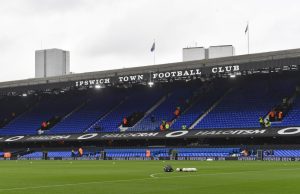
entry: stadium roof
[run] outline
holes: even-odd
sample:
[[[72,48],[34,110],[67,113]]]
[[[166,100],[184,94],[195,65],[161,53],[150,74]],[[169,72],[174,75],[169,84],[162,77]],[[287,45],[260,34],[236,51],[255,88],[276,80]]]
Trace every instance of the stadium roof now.
[[[289,50],[286,50],[270,52],[242,55],[236,56],[202,60],[183,62],[171,63],[145,66],[113,70],[92,72],[85,73],[71,74],[63,76],[52,77],[44,78],[36,78],[21,80],[4,82],[0,83],[0,87],[1,93],[5,92],[14,91],[18,91],[26,89],[30,89],[34,90],[37,89],[56,88],[68,86],[74,86],[74,82],[81,80],[98,79],[110,77],[125,76],[133,75],[138,74],[148,74],[152,72],[160,72],[184,70],[191,69],[200,68],[208,68],[232,65],[239,65],[241,70],[245,71],[252,70],[256,70],[260,69],[269,68],[282,67],[288,65],[300,66],[300,49],[293,49]]]

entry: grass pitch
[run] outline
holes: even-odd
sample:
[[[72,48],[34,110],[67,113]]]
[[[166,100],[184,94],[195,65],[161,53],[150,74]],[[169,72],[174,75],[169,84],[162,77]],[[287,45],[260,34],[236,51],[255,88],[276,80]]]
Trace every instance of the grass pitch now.
[[[102,193],[115,194],[191,194],[189,193],[230,194],[240,193],[247,194],[259,194],[300,193],[300,162],[272,162],[250,161],[215,161],[211,162],[195,161],[86,161],[0,161],[0,193],[5,193],[9,194],[13,193],[44,194],[52,193],[59,194],[77,193],[92,194]],[[165,164],[171,164],[173,168],[182,167],[194,167],[198,168],[198,172],[194,173],[172,172],[174,173],[163,173],[162,169]]]

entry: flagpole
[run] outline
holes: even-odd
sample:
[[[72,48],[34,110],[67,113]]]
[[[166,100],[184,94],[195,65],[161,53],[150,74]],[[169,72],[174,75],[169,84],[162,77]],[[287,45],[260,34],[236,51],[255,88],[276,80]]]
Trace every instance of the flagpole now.
[[[155,66],[155,55],[156,49],[154,49],[153,56],[154,54],[154,59],[153,60]],[[156,45],[155,40],[155,38],[154,40],[154,44],[156,47],[155,43]]]
[[[250,47],[249,34],[250,33],[249,22],[247,22],[248,29],[247,34],[248,32],[248,54],[250,54]]]

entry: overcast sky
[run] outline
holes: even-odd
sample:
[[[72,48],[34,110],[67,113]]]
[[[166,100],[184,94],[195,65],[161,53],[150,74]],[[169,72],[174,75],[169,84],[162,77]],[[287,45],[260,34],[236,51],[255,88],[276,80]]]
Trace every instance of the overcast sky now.
[[[58,48],[69,50],[71,55],[71,71],[77,73],[148,65],[153,64],[153,57],[150,49],[154,39],[156,40],[156,63],[178,62],[182,60],[182,48],[189,46],[205,46],[231,44],[235,46],[237,54],[245,54],[247,50],[247,39],[245,35],[245,30],[248,20],[250,24],[250,53],[297,48],[300,48],[300,1],[294,0],[0,0],[0,81],[23,79],[34,77],[34,51],[39,49]]]

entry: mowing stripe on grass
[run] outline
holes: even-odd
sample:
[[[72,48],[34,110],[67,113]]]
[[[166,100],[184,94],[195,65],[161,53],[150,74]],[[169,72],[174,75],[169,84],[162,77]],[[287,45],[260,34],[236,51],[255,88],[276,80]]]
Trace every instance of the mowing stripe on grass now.
[[[300,168],[287,168],[285,169],[272,169],[257,171],[247,171],[220,173],[213,173],[199,174],[195,174],[189,173],[188,175],[172,176],[170,176],[158,177],[154,175],[163,174],[165,173],[156,173],[149,175],[151,176],[147,178],[131,179],[125,179],[106,181],[95,181],[89,182],[69,183],[65,184],[47,185],[40,186],[22,187],[8,188],[0,189],[0,192],[4,191],[23,190],[37,189],[48,188],[62,187],[71,186],[83,185],[96,184],[114,183],[127,182],[135,181],[154,180],[163,179],[182,178],[200,176],[219,175],[225,175],[240,174],[247,173],[256,172],[277,171],[279,171],[300,170]]]

